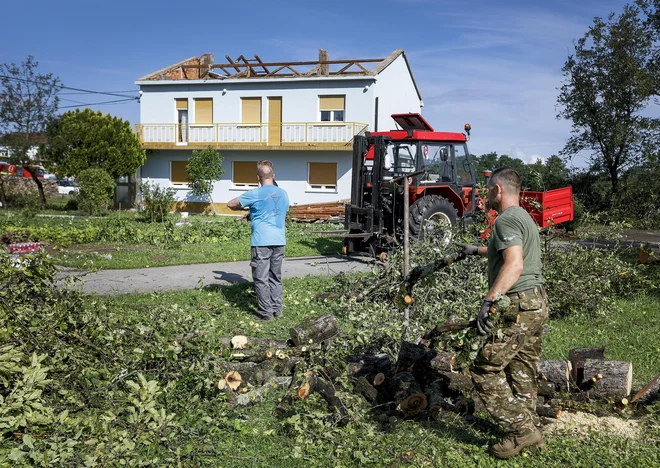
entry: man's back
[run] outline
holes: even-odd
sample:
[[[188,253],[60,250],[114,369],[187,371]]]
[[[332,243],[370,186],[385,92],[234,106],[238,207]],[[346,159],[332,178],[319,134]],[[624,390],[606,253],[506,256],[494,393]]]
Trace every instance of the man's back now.
[[[289,208],[289,200],[286,191],[276,186],[268,184],[245,193],[238,198],[243,207],[249,207],[252,224],[252,231],[251,246],[274,246],[286,244],[285,231],[285,222],[286,214]]]

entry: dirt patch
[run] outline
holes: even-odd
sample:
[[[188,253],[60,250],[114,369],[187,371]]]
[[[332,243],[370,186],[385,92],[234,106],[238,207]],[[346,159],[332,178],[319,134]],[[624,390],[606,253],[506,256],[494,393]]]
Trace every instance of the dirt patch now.
[[[162,255],[153,255],[152,258],[152,262],[163,262],[167,260],[167,257],[166,257]]]
[[[623,419],[611,416],[603,417],[599,417],[588,413],[576,412],[562,412],[561,418],[546,425],[543,430],[545,434],[572,434],[577,436],[586,435],[591,431],[602,434],[606,434],[634,439],[640,438],[642,431],[639,425],[640,421],[635,419]]]
[[[96,245],[76,244],[60,250],[60,252],[67,253],[72,253],[105,252],[128,251],[139,251],[150,250],[153,246],[135,246],[107,247]]]

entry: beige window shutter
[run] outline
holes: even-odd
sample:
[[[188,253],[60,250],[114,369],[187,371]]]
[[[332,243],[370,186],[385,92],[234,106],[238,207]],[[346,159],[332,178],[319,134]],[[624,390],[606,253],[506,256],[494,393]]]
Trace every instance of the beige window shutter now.
[[[328,185],[337,186],[337,163],[309,163],[309,185],[321,185],[330,186]]]
[[[181,183],[185,184],[189,183],[188,173],[186,168],[189,161],[171,161],[171,182],[176,183]]]
[[[257,184],[257,161],[233,161],[233,173],[232,182],[235,184]]]
[[[176,109],[181,110],[187,110],[188,108],[188,99],[175,99],[176,107]]]
[[[242,123],[247,124],[262,123],[262,103],[261,98],[241,98],[242,108]]]
[[[345,95],[334,95],[332,96],[319,96],[320,102],[320,110],[345,110]]]
[[[202,99],[195,99],[195,124],[213,124],[213,98],[204,98]]]

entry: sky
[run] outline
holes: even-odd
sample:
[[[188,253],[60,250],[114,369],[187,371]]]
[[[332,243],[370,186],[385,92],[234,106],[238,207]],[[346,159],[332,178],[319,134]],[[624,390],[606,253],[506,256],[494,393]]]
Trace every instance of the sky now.
[[[39,62],[39,72],[55,74],[68,87],[138,96],[135,79],[190,57],[212,52],[217,62],[224,62],[224,56],[259,55],[265,62],[317,60],[319,47],[329,51],[330,59],[381,58],[400,48],[405,50],[424,102],[423,115],[436,130],[461,131],[466,121],[472,125],[470,151],[478,155],[494,151],[532,162],[559,152],[570,134],[570,122],[557,119],[556,97],[563,78],[561,70],[576,40],[584,35],[595,16],[605,17],[611,12],[620,13],[626,1],[608,0],[475,0],[471,1],[427,0],[290,1],[248,0],[241,1],[203,0],[188,2],[164,0],[58,1],[35,0],[28,2],[2,2],[3,23],[0,46],[0,63],[21,63],[30,54]],[[122,98],[61,91],[61,111],[67,106],[87,107],[124,118],[134,124],[139,123],[139,104],[135,101],[119,103],[95,104]]]

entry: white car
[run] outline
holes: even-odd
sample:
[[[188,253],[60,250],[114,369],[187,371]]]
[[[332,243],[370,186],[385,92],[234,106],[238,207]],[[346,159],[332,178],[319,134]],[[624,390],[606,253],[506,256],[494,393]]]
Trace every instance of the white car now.
[[[78,191],[78,184],[74,181],[69,180],[65,179],[57,180],[58,192],[59,194],[70,195],[75,195]]]

